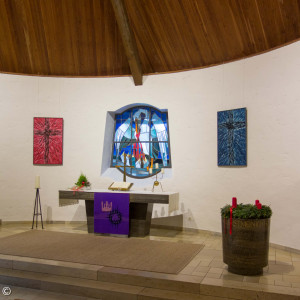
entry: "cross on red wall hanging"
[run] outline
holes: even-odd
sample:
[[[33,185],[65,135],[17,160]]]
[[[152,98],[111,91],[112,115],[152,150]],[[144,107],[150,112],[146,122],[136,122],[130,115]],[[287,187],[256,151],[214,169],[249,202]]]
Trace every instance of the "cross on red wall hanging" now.
[[[33,164],[44,165],[62,165],[63,141],[63,118],[40,118],[34,117],[34,124],[33,157]]]

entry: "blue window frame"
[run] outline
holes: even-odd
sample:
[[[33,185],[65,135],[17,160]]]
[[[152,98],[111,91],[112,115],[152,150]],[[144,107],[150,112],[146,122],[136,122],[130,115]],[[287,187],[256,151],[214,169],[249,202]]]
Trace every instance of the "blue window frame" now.
[[[136,178],[144,178],[152,176],[161,171],[161,168],[171,168],[170,144],[168,120],[168,112],[160,110],[151,106],[135,106],[115,115],[115,125],[113,141],[113,145],[111,163],[111,167],[117,167],[123,174],[124,168],[119,166],[124,166],[124,153],[125,153],[126,173],[128,176]]]

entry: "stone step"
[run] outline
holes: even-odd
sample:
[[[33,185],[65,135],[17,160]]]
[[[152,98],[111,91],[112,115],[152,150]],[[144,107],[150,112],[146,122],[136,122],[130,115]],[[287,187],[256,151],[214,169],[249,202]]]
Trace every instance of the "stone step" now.
[[[143,271],[125,269],[83,264],[57,261],[22,257],[12,256],[0,255],[0,267],[9,269],[56,275],[101,281],[139,286],[153,288],[193,293],[199,294],[200,288],[201,277],[186,275],[180,275],[166,274]]]
[[[1,290],[8,285],[4,285],[0,283],[0,299],[3,300],[97,300],[94,298],[77,296],[75,295],[70,295],[58,293],[47,291],[27,288],[14,286],[9,286],[11,293],[9,296],[2,295]]]
[[[141,295],[139,295],[137,299],[140,300],[232,300],[236,298],[221,297],[204,295],[179,292],[164,290],[148,288],[146,288],[142,291]]]
[[[241,282],[180,274],[176,275],[150,272],[116,268],[48,260],[4,255],[0,255],[0,284],[5,284],[56,292],[86,297],[106,299],[203,299],[207,300],[216,299],[231,299],[250,300],[254,299],[287,300],[300,300],[300,288],[280,287],[247,282]]]
[[[0,268],[0,282],[2,285],[22,287],[50,292],[60,293],[70,295],[100,299],[105,300],[132,300],[149,300],[153,299],[160,300],[180,300],[184,299],[189,300],[229,300],[229,298],[223,298],[211,296],[158,289],[146,288],[137,286],[105,282],[101,282],[97,280],[92,280],[39,273],[24,271]]]
[[[5,268],[17,270],[22,270],[26,271],[42,273],[46,273],[56,275],[66,276],[78,278],[89,279],[97,280],[97,273],[101,266],[76,263],[59,261],[50,260],[24,257],[4,255],[0,254],[0,268]]]
[[[119,284],[86,279],[53,275],[24,271],[5,269],[0,269],[0,283],[10,286],[16,286],[29,288],[60,293],[106,300],[117,299],[115,300],[124,299],[137,299],[137,296],[141,293],[144,288],[130,285]]]
[[[111,282],[123,284],[128,284],[150,288],[162,290],[166,290],[191,293],[198,294],[200,293],[200,283],[203,278],[195,276],[187,275],[178,275],[158,273],[125,269],[116,268],[108,267],[102,267],[98,272],[98,280],[104,282]]]

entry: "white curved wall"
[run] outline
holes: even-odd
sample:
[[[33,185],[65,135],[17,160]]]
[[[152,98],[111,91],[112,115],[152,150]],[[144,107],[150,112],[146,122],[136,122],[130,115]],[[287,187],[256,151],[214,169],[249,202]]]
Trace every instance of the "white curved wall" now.
[[[300,154],[300,42],[248,59],[211,68],[166,75],[154,75],[145,78],[143,86],[135,87],[130,78],[71,79],[0,75],[0,123],[1,127],[0,162],[0,194],[1,200],[0,218],[4,221],[31,220],[35,195],[34,184],[35,175],[41,175],[41,196],[44,218],[50,220],[85,220],[84,205],[64,207],[58,207],[58,190],[72,186],[82,170],[87,175],[94,188],[105,188],[113,181],[123,179],[117,170],[107,170],[100,177],[106,117],[108,111],[113,111],[131,103],[147,103],[169,111],[169,119],[173,170],[163,182],[165,190],[180,191],[180,213],[184,213],[184,227],[221,231],[219,208],[236,196],[241,203],[253,202],[258,198],[262,203],[271,205],[273,212],[271,227],[271,242],[300,249]],[[248,120],[248,166],[241,168],[217,167],[217,111],[247,106]],[[64,166],[33,166],[32,160],[33,150],[33,117],[64,117]],[[150,190],[153,180],[135,182],[135,188]],[[164,207],[156,206],[154,216],[164,215],[166,211]]]

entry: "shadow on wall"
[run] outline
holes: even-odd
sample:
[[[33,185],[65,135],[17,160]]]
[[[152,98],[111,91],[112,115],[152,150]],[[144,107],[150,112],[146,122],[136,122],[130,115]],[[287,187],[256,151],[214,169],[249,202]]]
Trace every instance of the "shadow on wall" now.
[[[156,227],[163,227],[173,229],[181,230],[183,227],[183,216],[182,214],[173,216],[163,217],[155,217],[159,215],[157,215],[157,211],[154,211],[154,218],[152,218],[151,222],[151,226]]]
[[[105,171],[107,171],[110,167],[111,160],[112,142],[114,131],[114,120],[115,112],[107,112],[106,119],[105,128],[104,141],[103,143],[102,160],[101,175],[103,175]]]
[[[160,210],[160,217],[158,214],[158,210],[154,210],[153,216],[151,222],[151,226],[156,227],[162,227],[171,229],[180,230],[184,228],[197,228],[197,225],[195,221],[191,210],[189,208],[186,212],[184,205],[184,203],[181,203],[180,210],[174,213],[177,215],[171,216],[166,216],[168,213],[163,205]]]
[[[46,206],[46,221],[47,223],[51,223],[53,222],[52,217],[52,207],[48,206]]]
[[[86,221],[86,213],[85,204],[81,205],[78,205],[78,206],[75,213],[74,214],[71,221],[77,221],[81,222],[82,221]],[[46,213],[45,217],[46,217],[44,220],[44,212],[43,215],[43,220],[47,221],[46,222],[46,223],[51,224],[54,222],[53,219],[53,210],[51,206],[46,206]]]
[[[75,212],[71,221],[86,221],[87,219],[86,215],[86,211],[85,204],[81,205],[80,204],[77,208],[76,212]]]

